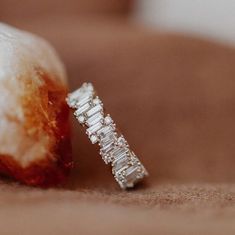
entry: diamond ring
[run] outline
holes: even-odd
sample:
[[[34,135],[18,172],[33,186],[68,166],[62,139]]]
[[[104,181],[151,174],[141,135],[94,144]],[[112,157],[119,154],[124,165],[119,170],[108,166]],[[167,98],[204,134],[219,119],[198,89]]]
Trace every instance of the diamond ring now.
[[[70,108],[76,109],[75,110],[74,114],[78,121],[82,126],[86,127],[86,132],[92,144],[99,144],[100,148],[100,154],[102,158],[106,164],[111,164],[114,177],[119,184],[121,188],[125,189],[134,187],[135,184],[143,179],[148,173],[140,161],[134,153],[130,148],[127,142],[122,134],[116,129],[116,125],[109,114],[105,114],[103,104],[99,97],[97,96],[92,84],[90,83],[84,83],[80,88],[69,94],[66,100]]]

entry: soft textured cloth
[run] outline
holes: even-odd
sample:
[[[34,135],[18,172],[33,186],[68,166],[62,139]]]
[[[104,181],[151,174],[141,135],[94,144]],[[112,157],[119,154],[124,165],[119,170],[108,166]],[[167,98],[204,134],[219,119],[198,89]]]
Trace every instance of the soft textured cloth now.
[[[77,163],[68,184],[64,188],[44,190],[26,187],[2,179],[0,200],[1,204],[0,223],[1,234],[152,234],[234,234],[235,200],[234,142],[235,136],[235,95],[234,91],[235,87],[235,52],[233,48],[203,40],[182,36],[152,32],[120,22],[105,23],[78,19],[58,19],[54,21],[44,19],[27,22],[21,22],[17,25],[46,37],[59,51],[67,66],[72,90],[85,81],[93,82],[108,111],[113,117],[135,151],[148,169],[150,174],[148,181],[133,190],[126,192],[121,191],[113,179],[109,168],[102,161],[95,146],[90,144],[82,128],[73,119],[73,154]]]
[[[231,185],[193,184],[182,185],[182,184],[156,184],[146,189],[138,189],[137,191],[123,192],[115,188],[109,187],[105,189],[84,189],[78,188],[73,190],[55,189],[44,191],[37,189],[31,189],[20,186],[1,184],[1,193],[0,197],[1,205],[0,218],[1,234],[33,234],[37,235],[42,234],[125,234],[193,234],[211,234],[215,235],[220,234],[233,235],[235,232],[234,222],[235,210],[234,201],[235,187]]]

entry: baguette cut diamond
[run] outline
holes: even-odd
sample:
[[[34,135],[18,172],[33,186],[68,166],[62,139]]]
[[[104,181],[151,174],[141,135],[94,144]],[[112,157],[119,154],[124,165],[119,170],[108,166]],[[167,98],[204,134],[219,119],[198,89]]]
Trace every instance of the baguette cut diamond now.
[[[81,88],[80,88],[69,94],[68,93],[68,98],[67,96],[66,100],[68,104],[71,108],[75,108],[77,107],[77,103],[83,99],[85,97],[90,96],[92,95],[94,90],[92,84],[90,83],[84,83]]]
[[[84,96],[81,100],[76,103],[76,106],[79,107],[80,107],[86,104],[87,102],[88,104],[91,100],[91,97],[89,96]]]
[[[88,116],[86,117],[90,117],[98,112],[99,112],[103,111],[103,107],[99,104],[95,106],[88,111],[87,111],[86,115]]]
[[[110,150],[111,152],[115,145],[113,144],[115,143],[110,142],[112,143],[109,143],[103,146],[102,147],[100,150],[102,155],[108,155],[110,152]]]
[[[113,157],[113,159],[117,159],[122,157],[126,155],[127,155],[127,154],[129,150],[126,148],[119,147],[117,146],[111,153],[111,154]]]
[[[133,186],[135,182],[139,177],[139,167],[137,166],[132,166],[128,168],[125,173],[126,174],[125,177],[127,187],[133,187]]]
[[[92,126],[87,129],[87,133],[90,137],[93,133],[94,135],[101,127],[102,129],[102,123],[99,122],[97,123],[96,124]]]
[[[115,173],[119,171],[119,170],[123,170],[123,168],[127,167],[129,162],[128,156],[126,155],[124,155],[120,157],[119,158],[114,160],[112,164],[113,168],[113,173]]]
[[[105,126],[97,132],[98,135],[102,137],[104,137],[109,134],[109,133],[114,131],[114,127],[111,125],[107,126]]]
[[[103,115],[100,113],[96,113],[96,114],[87,119],[86,123],[89,127],[97,123],[97,122],[101,122],[103,119]]]
[[[110,143],[114,143],[116,140],[116,133],[114,132],[110,132],[108,133],[103,137],[100,138],[100,145],[103,146],[104,146]]]
[[[115,144],[111,142],[111,143],[108,144],[104,146],[100,149],[100,154],[105,162],[107,164],[112,161],[112,157],[111,157],[110,153],[115,146]]]
[[[90,109],[90,104],[87,103],[77,109],[74,114],[76,115],[74,116],[78,116],[82,114],[86,111]]]
[[[100,147],[100,154],[102,158],[106,164],[111,164],[114,177],[122,189],[132,188],[137,182],[141,180],[148,175],[147,171],[141,163],[138,158],[130,148],[124,136],[120,133],[116,127],[116,125],[110,115],[104,112],[103,104],[100,98],[96,94],[92,84],[90,83],[84,83],[80,88],[73,92],[69,94],[66,100],[69,106],[75,110],[74,114],[81,125],[86,126],[86,132],[92,144],[98,143]]]

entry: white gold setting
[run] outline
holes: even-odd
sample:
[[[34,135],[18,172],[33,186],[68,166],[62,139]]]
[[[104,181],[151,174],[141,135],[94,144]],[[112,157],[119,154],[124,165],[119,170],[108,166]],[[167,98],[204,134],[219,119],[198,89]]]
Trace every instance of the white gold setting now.
[[[134,153],[130,148],[124,136],[119,133],[113,120],[109,114],[105,115],[104,110],[103,104],[99,97],[95,93],[92,83],[84,83],[80,88],[73,92],[69,94],[66,100],[70,108],[76,109],[75,110],[74,114],[78,121],[81,125],[87,128],[86,133],[92,144],[99,144],[100,148],[100,154],[102,158],[106,164],[111,164],[114,177],[119,184],[121,188],[125,189],[134,187],[134,185],[148,175],[148,173],[137,157]]]

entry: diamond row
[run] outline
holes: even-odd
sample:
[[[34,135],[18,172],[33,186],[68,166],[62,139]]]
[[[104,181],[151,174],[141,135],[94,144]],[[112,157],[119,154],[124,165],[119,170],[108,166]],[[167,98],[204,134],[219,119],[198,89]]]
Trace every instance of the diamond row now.
[[[100,147],[100,154],[102,158],[106,164],[111,164],[112,168],[112,172],[116,180],[119,184],[121,188],[130,188],[134,186],[134,185],[148,174],[146,170],[137,157],[134,152],[130,150],[129,146],[123,135],[119,134],[116,129],[116,125],[113,120],[109,114],[105,115],[104,112],[103,104],[99,97],[95,95],[94,89],[91,83],[84,83],[81,88],[68,95],[67,100],[68,105],[75,110],[74,114],[80,124],[86,127],[86,132],[92,144],[98,143]]]

